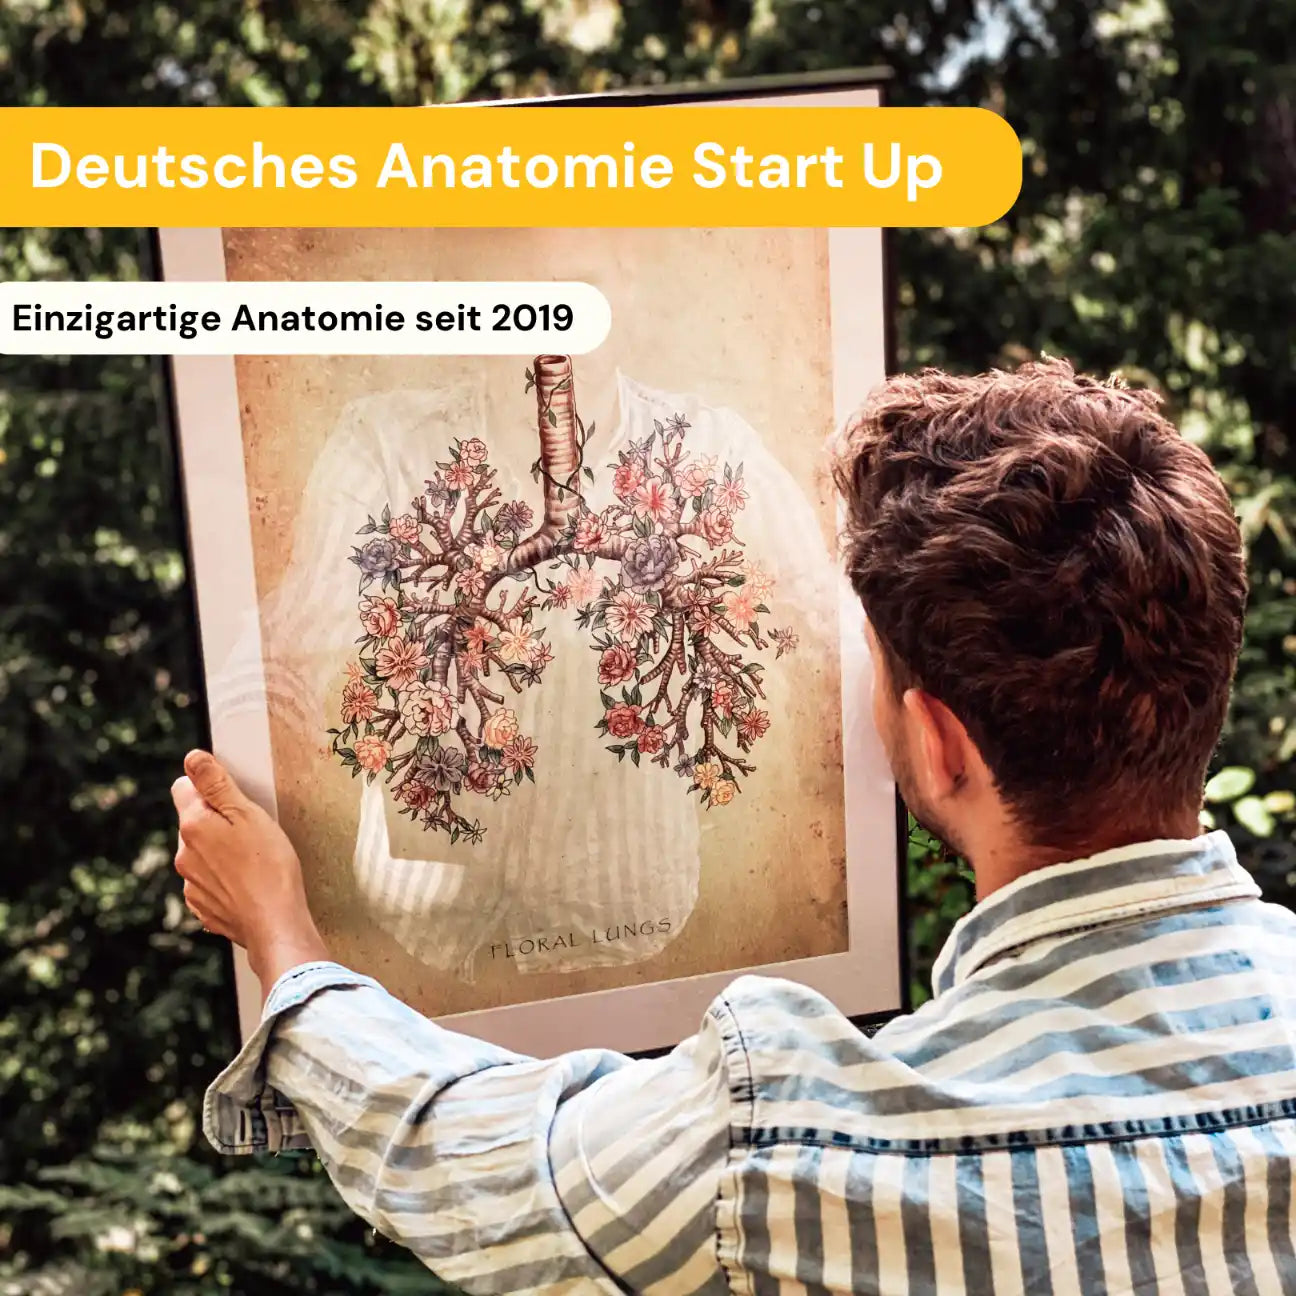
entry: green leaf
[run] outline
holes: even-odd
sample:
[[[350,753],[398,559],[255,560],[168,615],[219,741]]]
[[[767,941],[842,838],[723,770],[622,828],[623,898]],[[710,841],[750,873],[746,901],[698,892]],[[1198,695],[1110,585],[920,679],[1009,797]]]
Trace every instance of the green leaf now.
[[[1255,782],[1255,774],[1252,769],[1241,766],[1227,766],[1218,771],[1205,785],[1205,800],[1210,803],[1216,803],[1233,801],[1250,791]]]
[[[558,422],[555,414],[552,409],[546,411],[547,415],[547,419],[551,427],[556,427]]]
[[[1257,796],[1249,795],[1241,798],[1232,805],[1232,812],[1237,821],[1258,837],[1265,838],[1271,836],[1276,825],[1274,817],[1266,807],[1263,800]]]

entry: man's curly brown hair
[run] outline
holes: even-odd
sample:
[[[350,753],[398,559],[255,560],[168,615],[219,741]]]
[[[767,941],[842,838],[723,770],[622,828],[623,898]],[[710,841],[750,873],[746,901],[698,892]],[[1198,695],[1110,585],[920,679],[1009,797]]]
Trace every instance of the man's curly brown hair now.
[[[1008,371],[961,377],[934,370],[889,379],[848,423],[837,448],[835,476],[846,506],[845,558],[850,578],[876,634],[897,695],[917,686],[941,701],[958,717],[979,749],[1015,818],[1033,843],[1058,848],[1082,846],[1104,825],[1120,824],[1153,836],[1173,816],[1199,806],[1206,769],[1222,728],[1241,639],[1247,588],[1241,536],[1225,487],[1206,456],[1159,413],[1155,394],[1078,375],[1066,361],[1046,359]]]

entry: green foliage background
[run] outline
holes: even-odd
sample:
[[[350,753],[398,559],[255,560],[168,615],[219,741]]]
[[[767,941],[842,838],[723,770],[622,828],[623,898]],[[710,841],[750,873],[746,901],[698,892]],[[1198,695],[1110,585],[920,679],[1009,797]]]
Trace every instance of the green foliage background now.
[[[1043,350],[1161,387],[1187,434],[1207,446],[1229,482],[1248,538],[1254,592],[1235,704],[1210,790],[1210,808],[1274,900],[1296,900],[1296,540],[1296,378],[1292,284],[1296,283],[1296,3],[1292,0],[1141,0],[1137,3],[808,0],[527,0],[510,4],[480,0],[197,0],[12,0],[0,7],[0,104],[406,104],[885,63],[897,72],[892,102],[985,104],[1005,113],[1024,141],[1026,181],[1014,212],[988,230],[907,232],[897,237],[901,362],[978,369]],[[308,1159],[226,1162],[208,1151],[195,1127],[201,1091],[233,1049],[222,951],[187,921],[169,865],[169,782],[202,729],[187,650],[189,615],[155,368],[133,358],[0,359],[0,835],[7,861],[0,888],[0,1294],[185,1296],[437,1291],[437,1283],[394,1248],[374,1245]],[[140,274],[146,248],[134,231],[0,231],[2,278],[128,278]],[[920,831],[909,846],[917,998],[934,951],[971,896],[965,873]]]

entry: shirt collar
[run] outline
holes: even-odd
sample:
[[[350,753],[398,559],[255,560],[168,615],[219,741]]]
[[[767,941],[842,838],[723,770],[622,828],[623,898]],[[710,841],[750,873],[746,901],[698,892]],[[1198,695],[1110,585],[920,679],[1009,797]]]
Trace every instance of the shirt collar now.
[[[1117,848],[1080,860],[1044,867],[1021,877],[982,901],[956,924],[933,968],[933,990],[938,995],[960,984],[991,961],[1036,940],[1180,909],[1231,900],[1259,898],[1260,888],[1237,861],[1232,842],[1224,831],[1215,831],[1194,839],[1147,841]]]

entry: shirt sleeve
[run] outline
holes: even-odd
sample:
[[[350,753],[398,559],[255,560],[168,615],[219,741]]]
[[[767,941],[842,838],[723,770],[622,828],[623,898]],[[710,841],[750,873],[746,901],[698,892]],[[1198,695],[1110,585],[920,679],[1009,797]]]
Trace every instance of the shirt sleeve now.
[[[610,1051],[582,1050],[546,1060],[528,1058],[439,1027],[386,993],[377,983],[332,963],[296,968],[275,984],[258,1029],[206,1096],[203,1129],[222,1153],[314,1148],[346,1203],[383,1235],[406,1246],[442,1278],[472,1293],[599,1291],[728,1291],[717,1259],[716,1202],[729,1148],[729,1095],[721,1030],[709,1014],[700,1033],[660,1060],[634,1061]]]

